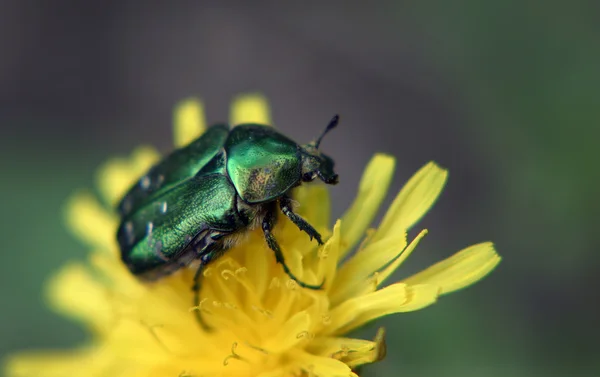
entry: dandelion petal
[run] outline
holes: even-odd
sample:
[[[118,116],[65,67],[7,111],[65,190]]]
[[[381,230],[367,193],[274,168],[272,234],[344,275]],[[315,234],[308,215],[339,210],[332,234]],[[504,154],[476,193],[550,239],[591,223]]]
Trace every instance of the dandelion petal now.
[[[365,352],[373,348],[375,344],[374,342],[368,340],[339,337],[318,337],[309,345],[308,349],[311,353],[324,356],[330,356],[340,352]]]
[[[116,217],[112,216],[108,213],[91,193],[82,192],[73,196],[67,204],[65,214],[67,225],[75,236],[88,245],[94,247],[99,247],[108,250],[115,250],[114,243],[114,235],[117,223]]]
[[[440,290],[440,294],[445,294],[465,287],[472,284],[485,276],[497,266],[501,259],[495,250],[492,242],[487,242],[474,245],[469,247],[409,278],[404,280],[404,283],[411,284],[426,284],[437,285]]]
[[[304,185],[297,188],[293,193],[293,199],[300,205],[294,210],[300,215],[308,221],[316,229],[321,232],[325,231],[329,231],[328,227],[330,226],[330,200],[328,188],[324,185],[320,184],[314,184],[312,185]]]
[[[404,250],[406,246],[406,236],[404,232],[398,232],[398,233],[374,243],[367,245],[364,249],[360,250],[347,261],[338,268],[337,277],[336,281],[331,293],[331,301],[336,304],[347,298],[352,296],[358,291],[363,290],[368,283],[367,279],[382,268],[398,257]],[[372,285],[374,290],[376,285]]]
[[[277,369],[265,372],[263,372],[257,375],[256,377],[285,377],[287,374],[287,372],[285,368],[277,368]]]
[[[343,362],[352,368],[368,363],[371,363],[382,359],[385,353],[384,331],[382,327],[378,332],[377,338],[373,341],[341,337],[324,337],[315,339],[307,350],[314,354],[333,358]]]
[[[6,361],[5,372],[7,377],[52,377],[78,375],[96,375],[102,364],[106,364],[107,360],[99,358],[95,349],[83,349],[82,350],[63,352],[30,352],[9,357]]]
[[[343,258],[356,244],[365,234],[365,232],[373,220],[386,194],[393,175],[393,171],[395,166],[395,159],[389,155],[381,154],[376,154],[371,160],[367,166],[361,179],[357,196],[351,206],[341,218],[344,225],[343,234],[343,241],[344,251],[340,257]]]
[[[310,317],[309,313],[305,311],[302,311],[295,314],[282,325],[278,333],[270,338],[268,343],[264,344],[263,347],[269,351],[275,353],[280,353],[292,347],[299,342],[303,340],[304,336],[302,335],[308,331],[310,324]]]
[[[108,325],[113,317],[111,300],[106,289],[102,284],[95,280],[85,267],[80,264],[70,264],[62,268],[49,284],[49,300],[56,309],[72,317],[81,321],[92,325],[96,330],[103,329]]]
[[[389,314],[414,311],[427,306],[435,302],[438,296],[438,287],[431,285],[420,285],[410,286],[406,284],[397,283],[374,292],[345,301],[331,311],[332,326],[325,329],[333,334],[343,334],[363,325],[372,320]]]
[[[351,372],[350,367],[341,361],[328,357],[317,356],[301,350],[294,350],[293,355],[295,362],[300,364],[302,370],[306,372],[310,376],[349,376]]]
[[[389,232],[395,232],[401,230],[409,229],[429,210],[436,200],[444,187],[448,174],[447,170],[441,168],[432,161],[423,167],[406,183],[393,202],[383,219],[374,237],[371,241],[375,241],[383,237]]]
[[[340,247],[341,220],[338,220],[334,227],[333,234],[323,247],[322,251],[323,253],[320,258],[319,274],[317,275],[322,276],[325,285],[325,289],[330,289],[331,285],[336,281],[337,265],[339,259]]]
[[[405,249],[400,253],[396,259],[382,270],[378,275],[377,280],[377,286],[379,286],[406,260],[411,254],[423,238],[428,232],[426,229],[421,231]]]
[[[186,145],[200,136],[206,129],[204,110],[203,103],[199,100],[194,98],[190,98],[179,103],[176,108],[174,114],[174,143],[176,147],[181,147]]]
[[[265,125],[272,125],[269,107],[265,97],[259,94],[247,94],[236,97],[232,105],[230,112],[230,121],[233,126],[243,123],[257,123]]]
[[[138,178],[144,174],[150,167],[158,161],[160,156],[156,150],[152,147],[144,146],[136,149],[132,154],[131,158],[114,158],[103,165],[98,171],[97,177],[98,187],[102,197],[106,203],[112,206],[117,204],[122,197],[130,188]]]

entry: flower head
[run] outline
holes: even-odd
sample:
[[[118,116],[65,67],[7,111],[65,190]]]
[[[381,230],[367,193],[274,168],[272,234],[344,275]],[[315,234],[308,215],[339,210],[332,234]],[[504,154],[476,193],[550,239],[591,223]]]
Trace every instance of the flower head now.
[[[102,376],[353,376],[357,366],[379,360],[385,356],[384,332],[380,330],[373,341],[344,337],[348,332],[382,316],[421,309],[435,302],[439,296],[470,285],[489,273],[501,261],[490,242],[468,247],[449,258],[405,280],[387,285],[386,281],[411,253],[426,234],[425,229],[409,242],[407,232],[431,207],[445,184],[447,172],[434,163],[427,164],[412,177],[396,197],[377,229],[369,229],[391,180],[395,159],[385,155],[376,155],[366,167],[355,201],[344,215],[330,228],[328,192],[323,185],[303,185],[295,190],[294,199],[300,204],[297,211],[322,234],[326,242],[320,247],[283,216],[275,228],[275,236],[281,245],[290,269],[304,282],[325,285],[319,290],[303,289],[286,275],[267,246],[260,230],[249,232],[248,237],[204,269],[200,307],[192,307],[192,285],[194,270],[188,267],[154,282],[144,282],[132,275],[121,261],[115,235],[119,219],[111,209],[133,182],[160,158],[153,148],[143,147],[134,151],[130,158],[110,160],[99,172],[99,198],[85,191],[74,195],[67,207],[66,216],[69,227],[79,239],[92,249],[88,264],[72,263],[64,267],[49,284],[49,296],[56,309],[84,323],[94,335],[91,343],[74,351],[15,355],[7,364],[8,376],[48,376],[71,375]],[[175,114],[175,141],[177,146],[185,145],[204,130],[202,104],[192,99],[181,104]],[[251,95],[238,98],[232,106],[231,123],[252,122],[270,124],[267,104],[261,96]],[[193,310],[199,310],[212,331],[205,331],[197,322]]]

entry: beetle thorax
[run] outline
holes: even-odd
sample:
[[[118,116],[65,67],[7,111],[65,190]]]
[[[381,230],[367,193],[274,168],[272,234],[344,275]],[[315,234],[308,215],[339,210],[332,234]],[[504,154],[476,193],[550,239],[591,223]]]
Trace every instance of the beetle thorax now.
[[[238,195],[236,203],[238,212],[243,220],[247,224],[248,230],[253,230],[257,228],[261,227],[263,221],[268,211],[268,207],[272,204],[249,204],[245,202]]]

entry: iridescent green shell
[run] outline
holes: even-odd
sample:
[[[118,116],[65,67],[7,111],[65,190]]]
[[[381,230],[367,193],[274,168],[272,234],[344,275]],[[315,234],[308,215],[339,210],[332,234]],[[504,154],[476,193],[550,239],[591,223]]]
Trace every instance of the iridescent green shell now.
[[[299,145],[276,131],[272,128],[254,124],[248,124],[233,128],[225,143],[225,149],[227,157],[227,172],[240,197],[247,203],[260,203],[273,200],[280,196],[294,186],[300,183],[301,175],[301,158],[299,152]]]
[[[122,259],[134,274],[144,273],[178,261],[188,249],[192,242],[198,242],[198,236],[205,232],[209,235],[215,231],[232,232],[244,225],[237,214],[235,189],[226,176],[219,174],[210,174],[190,178],[155,197],[122,222],[117,234],[118,241],[121,246]]]
[[[212,126],[199,138],[183,148],[176,150],[154,166],[129,190],[118,206],[121,222],[117,234],[122,259],[133,273],[140,276],[157,277],[174,270],[196,258],[206,258],[206,263],[230,245],[223,241],[227,236],[244,231],[269,209],[273,209],[270,203],[286,195],[290,189],[305,180],[312,180],[317,175],[326,183],[337,183],[337,176],[333,172],[333,161],[316,150],[314,146],[303,147],[269,127],[256,124],[244,124],[230,129],[225,125]]]
[[[148,203],[152,202],[157,197],[179,183],[197,174],[199,170],[207,164],[222,148],[230,130],[227,125],[221,124],[210,127],[203,135],[186,146],[174,151],[154,166],[142,177],[138,181],[123,198],[117,207],[121,216],[126,217],[130,214],[135,212]]]

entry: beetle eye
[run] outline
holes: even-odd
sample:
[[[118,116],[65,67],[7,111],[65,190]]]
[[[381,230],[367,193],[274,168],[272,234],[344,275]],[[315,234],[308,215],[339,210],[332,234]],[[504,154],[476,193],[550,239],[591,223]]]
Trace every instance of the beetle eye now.
[[[306,172],[308,173],[304,173],[302,177],[302,180],[306,182],[314,180],[315,176],[316,175],[312,172]]]

